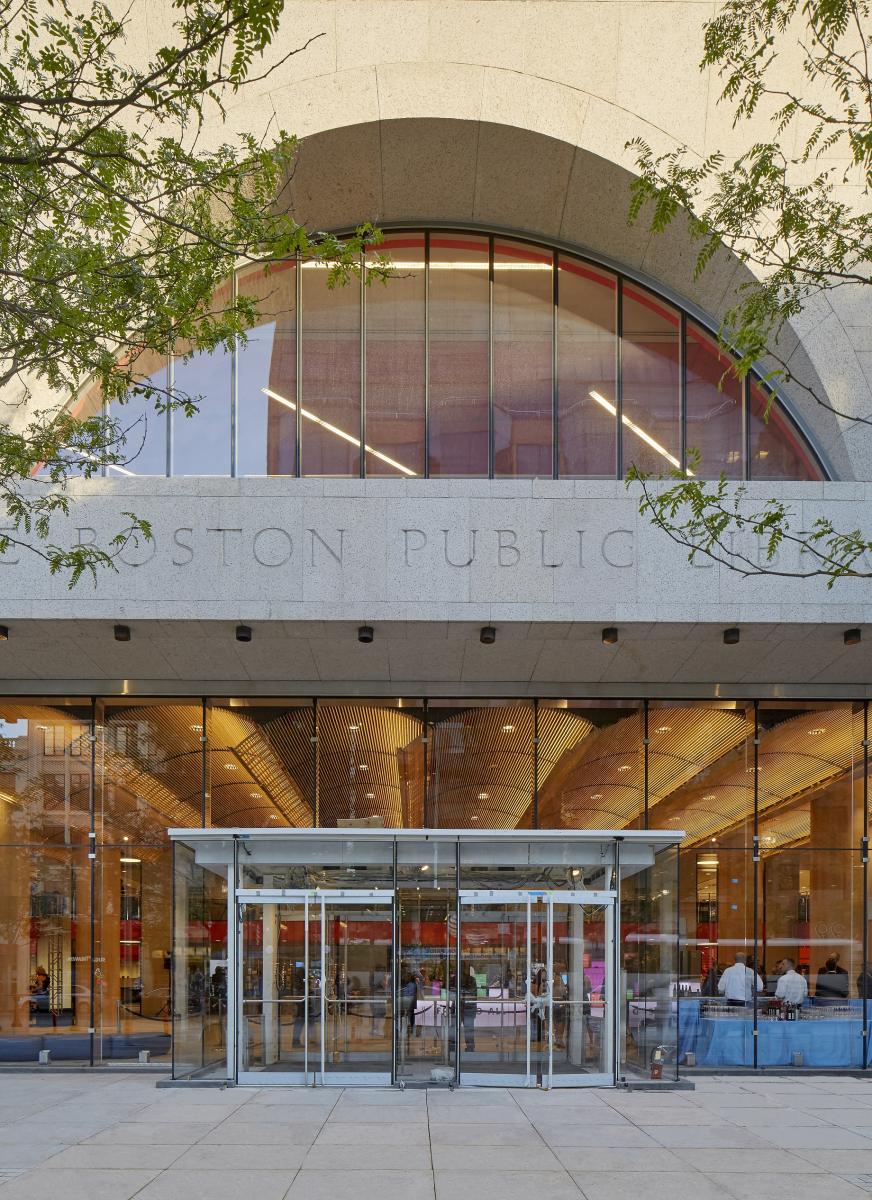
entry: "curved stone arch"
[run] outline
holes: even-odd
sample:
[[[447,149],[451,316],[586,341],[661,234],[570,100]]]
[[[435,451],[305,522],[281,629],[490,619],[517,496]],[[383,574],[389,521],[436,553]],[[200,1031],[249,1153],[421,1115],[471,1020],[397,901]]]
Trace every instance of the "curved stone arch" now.
[[[626,168],[579,145],[514,125],[436,117],[406,117],[349,124],[313,133],[301,140],[297,164],[287,192],[294,215],[310,228],[344,230],[368,219],[386,226],[457,226],[518,234],[564,247],[620,270],[675,301],[681,307],[716,328],[743,283],[753,279],[748,269],[725,249],[698,279],[694,274],[696,249],[683,222],[677,221],[663,234],[653,238],[643,224],[627,225],[631,173]],[[822,458],[832,479],[864,478],[863,468],[845,431],[855,428],[812,399],[803,387],[794,385],[779,394]],[[831,396],[832,378],[818,367],[795,329],[787,328],[776,347],[801,382],[825,399]],[[827,304],[830,351],[841,330],[845,355],[854,355],[840,322]],[[831,403],[864,414],[863,396],[855,394],[850,406],[840,396]]]

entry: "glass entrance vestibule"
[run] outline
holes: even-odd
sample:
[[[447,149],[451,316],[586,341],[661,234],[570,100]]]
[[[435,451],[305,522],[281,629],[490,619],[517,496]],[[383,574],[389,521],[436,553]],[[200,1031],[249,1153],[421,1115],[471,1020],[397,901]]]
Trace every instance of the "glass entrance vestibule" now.
[[[174,830],[173,1074],[176,1079],[218,1078],[240,1084],[359,1086],[462,1084],[549,1087],[614,1084],[625,1076],[676,1071],[677,1004],[677,833],[654,831],[528,831],[386,830],[378,827],[309,830]]]

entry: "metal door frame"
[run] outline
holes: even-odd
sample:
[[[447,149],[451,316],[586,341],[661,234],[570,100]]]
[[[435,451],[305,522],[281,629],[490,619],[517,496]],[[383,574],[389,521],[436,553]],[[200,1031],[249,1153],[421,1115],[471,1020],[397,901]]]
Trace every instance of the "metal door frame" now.
[[[615,1085],[617,1077],[617,1018],[615,966],[615,916],[618,898],[617,891],[551,891],[539,889],[504,890],[489,889],[463,890],[458,891],[459,924],[457,937],[458,985],[457,1011],[460,1011],[459,989],[463,912],[463,905],[515,903],[526,904],[526,980],[525,988],[526,1070],[524,1074],[507,1074],[463,1070],[459,1031],[456,1040],[456,1078],[460,1085],[544,1088]],[[606,986],[603,1036],[607,1038],[607,1072],[559,1075],[555,1078],[553,1071],[553,997],[552,992],[554,931],[553,912],[555,903],[598,906],[606,909],[605,982]],[[531,956],[533,903],[544,903],[546,907],[546,972],[548,983],[548,1044],[547,1069],[534,1074],[531,1068],[532,961]]]
[[[234,965],[236,977],[233,989],[236,1000],[236,1021],[233,1059],[234,1083],[262,1086],[389,1086],[393,1076],[393,1050],[389,1069],[384,1072],[356,1072],[328,1071],[326,1061],[326,1040],[327,1000],[324,983],[326,964],[326,924],[328,907],[337,904],[374,904],[389,907],[390,927],[394,931],[394,889],[240,889],[235,894],[235,946]],[[304,982],[305,1028],[303,1071],[243,1071],[240,1062],[244,1042],[240,1028],[244,1017],[242,989],[243,977],[242,912],[248,904],[264,906],[286,904],[302,905],[304,913]],[[320,1050],[315,1067],[309,1063],[308,1027],[310,956],[310,912],[313,908],[320,913],[320,954],[321,1008],[319,1019]],[[391,952],[391,969],[393,974],[393,946]]]

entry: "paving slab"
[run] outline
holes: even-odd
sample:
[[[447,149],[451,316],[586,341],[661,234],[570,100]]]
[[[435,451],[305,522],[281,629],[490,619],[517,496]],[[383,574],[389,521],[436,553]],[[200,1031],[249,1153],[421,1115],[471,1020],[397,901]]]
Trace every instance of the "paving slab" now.
[[[0,1200],[237,1200],[250,1194],[264,1200],[450,1200],[473,1194],[477,1200],[527,1200],[534,1194],[558,1200],[756,1200],[795,1200],[799,1191],[825,1192],[827,1200],[868,1200],[872,1190],[872,1080],[843,1077],[700,1077],[698,1091],[656,1094],[609,1090],[375,1089],[309,1089],[267,1088],[155,1090],[140,1077],[75,1076],[75,1083],[57,1076],[24,1077],[0,1075]]]

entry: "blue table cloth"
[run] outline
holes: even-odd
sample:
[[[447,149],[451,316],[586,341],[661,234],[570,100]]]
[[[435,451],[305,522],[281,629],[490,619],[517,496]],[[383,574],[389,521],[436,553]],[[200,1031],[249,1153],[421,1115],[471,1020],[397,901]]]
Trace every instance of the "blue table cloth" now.
[[[758,1045],[757,1066],[762,1067],[793,1066],[796,1052],[802,1052],[802,1065],[811,1068],[860,1068],[863,1064],[862,1001],[851,1001],[852,1015],[811,1020],[783,1021],[760,1018],[758,1022]],[[711,1017],[700,1015],[700,1001],[684,998],[679,1004],[679,1056],[681,1061],[689,1050],[696,1055],[696,1065],[705,1067],[754,1066],[753,1023],[750,1014]]]

